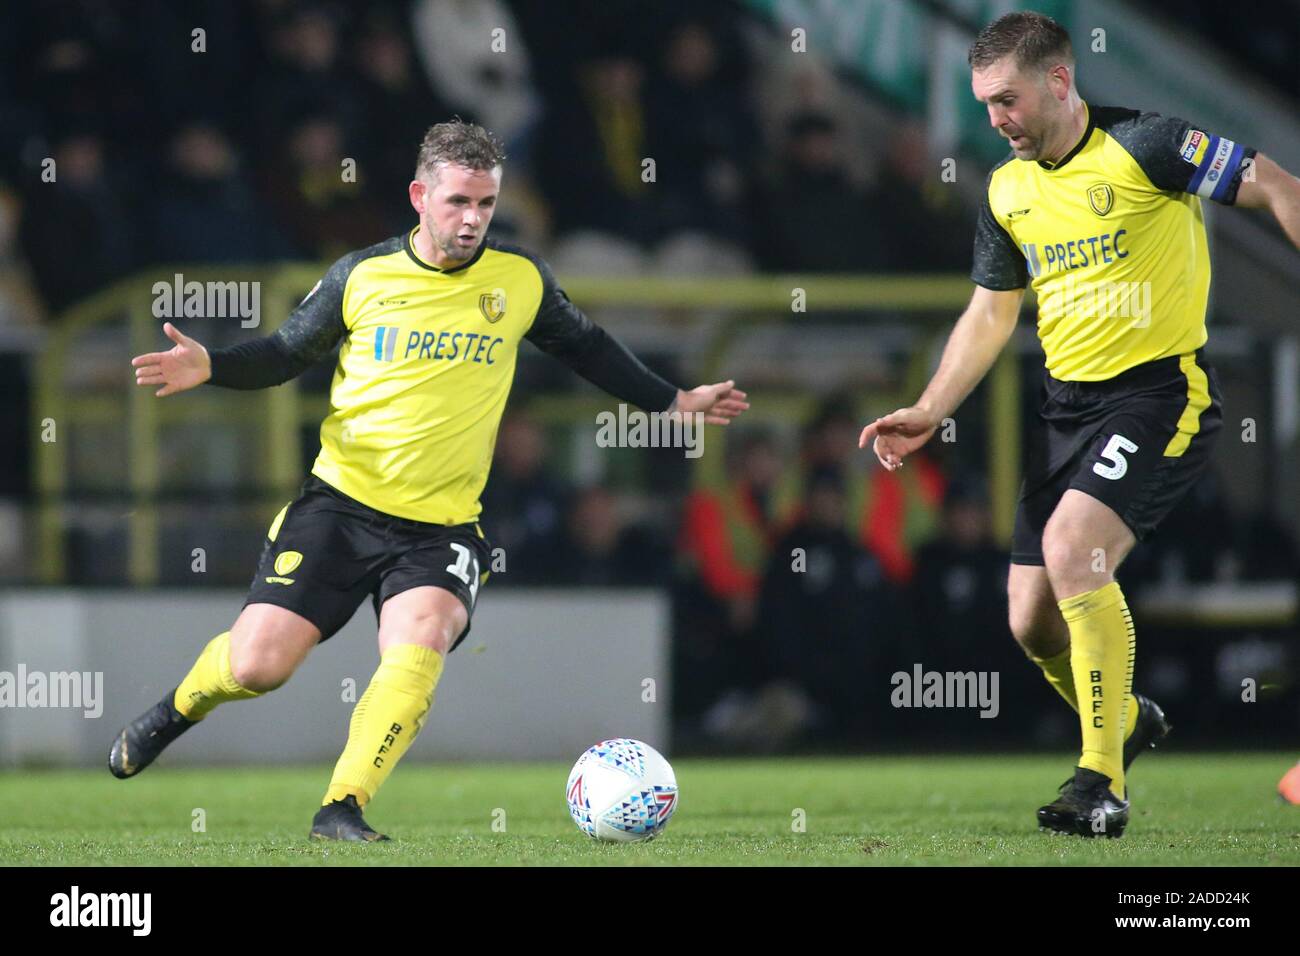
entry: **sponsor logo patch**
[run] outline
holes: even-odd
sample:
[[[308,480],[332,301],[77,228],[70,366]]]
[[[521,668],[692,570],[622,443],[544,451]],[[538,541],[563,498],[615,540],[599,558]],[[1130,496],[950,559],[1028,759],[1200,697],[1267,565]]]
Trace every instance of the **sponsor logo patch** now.
[[[1207,135],[1201,131],[1193,129],[1189,129],[1184,138],[1180,147],[1180,155],[1183,160],[1194,165],[1199,165],[1207,147],[1208,141]]]
[[[374,360],[388,362],[393,361],[395,347],[399,331],[399,327],[381,326],[376,329],[374,347]]]

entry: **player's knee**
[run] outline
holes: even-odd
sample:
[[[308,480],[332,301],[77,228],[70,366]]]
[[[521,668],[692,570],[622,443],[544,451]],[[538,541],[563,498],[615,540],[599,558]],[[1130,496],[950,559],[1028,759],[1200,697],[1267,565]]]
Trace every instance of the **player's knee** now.
[[[298,661],[294,655],[282,652],[265,642],[253,641],[251,645],[237,651],[232,648],[231,661],[231,672],[237,683],[245,689],[261,693],[272,691],[286,683],[296,668]]]
[[[386,605],[380,628],[380,646],[384,647],[394,644],[416,644],[430,648],[445,656],[448,652],[467,623],[467,615],[458,601],[454,607],[423,608],[418,610],[406,608],[394,608],[392,614]]]
[[[464,612],[460,613],[432,614],[416,616],[411,620],[407,637],[409,641],[430,647],[441,654],[446,655],[466,623]]]
[[[1072,585],[1090,578],[1093,565],[1089,551],[1069,525],[1059,524],[1054,527],[1050,524],[1044,533],[1042,547],[1045,567],[1053,588],[1059,592],[1063,585]]]
[[[1068,516],[1056,513],[1045,526],[1042,540],[1043,556],[1049,579],[1056,594],[1072,594],[1102,586],[1110,580],[1125,551],[1117,544],[1106,545],[1105,539],[1099,540],[1098,529],[1090,526],[1085,518],[1075,515]]]

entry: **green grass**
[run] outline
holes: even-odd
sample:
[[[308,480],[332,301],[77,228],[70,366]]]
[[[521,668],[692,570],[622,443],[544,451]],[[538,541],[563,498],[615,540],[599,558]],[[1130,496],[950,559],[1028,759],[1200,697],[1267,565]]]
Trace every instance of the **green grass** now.
[[[689,864],[728,865],[1300,865],[1300,807],[1281,804],[1276,795],[1276,781],[1294,760],[1294,754],[1221,756],[1156,754],[1138,762],[1129,787],[1135,814],[1121,840],[1088,840],[1038,833],[1032,816],[1068,771],[1067,759],[1017,756],[678,761],[675,766],[682,795],[679,810],[662,838],[642,845],[600,845],[581,834],[569,819],[562,794],[568,767],[555,764],[503,765],[403,765],[368,810],[368,821],[394,837],[393,843],[368,845],[316,844],[304,838],[330,770],[325,767],[174,770],[160,764],[135,781],[116,781],[105,771],[11,771],[0,776],[0,865],[560,865]],[[206,832],[192,832],[193,809],[206,811]],[[795,808],[806,812],[806,832],[792,832]],[[504,810],[505,833],[492,829],[496,810]]]

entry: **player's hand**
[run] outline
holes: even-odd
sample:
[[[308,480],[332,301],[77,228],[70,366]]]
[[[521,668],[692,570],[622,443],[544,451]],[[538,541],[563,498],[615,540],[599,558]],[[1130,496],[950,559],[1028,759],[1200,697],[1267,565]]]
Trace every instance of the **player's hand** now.
[[[864,428],[859,439],[859,448],[866,448],[868,442],[874,439],[873,450],[883,466],[891,472],[902,467],[904,457],[924,445],[939,425],[925,409],[913,406],[899,410],[877,419]]]
[[[721,383],[700,386],[690,391],[679,390],[677,398],[670,407],[670,412],[703,413],[707,424],[720,425],[727,425],[735,418],[750,407],[746,399],[748,394],[736,388],[731,380]]]
[[[132,363],[136,371],[136,384],[144,386],[162,386],[155,394],[162,397],[193,388],[207,381],[211,376],[211,361],[206,348],[199,342],[185,335],[169,322],[163,325],[164,332],[176,345],[168,351],[149,353],[133,358]]]

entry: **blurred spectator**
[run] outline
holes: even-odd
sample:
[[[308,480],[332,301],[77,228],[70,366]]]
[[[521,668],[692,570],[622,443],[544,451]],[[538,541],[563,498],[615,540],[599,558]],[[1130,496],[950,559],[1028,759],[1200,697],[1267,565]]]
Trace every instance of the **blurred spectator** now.
[[[818,467],[809,475],[807,507],[800,521],[777,541],[763,579],[759,615],[762,644],[772,679],[794,684],[808,699],[818,742],[861,740],[871,732],[873,710],[885,705],[887,694],[868,695],[863,688],[877,674],[900,624],[898,603],[879,562],[844,531],[848,501],[843,474],[833,467]]]
[[[327,260],[353,249],[370,245],[387,237],[385,220],[370,197],[370,181],[363,166],[357,168],[355,181],[344,177],[344,130],[337,121],[325,115],[308,115],[291,128],[287,150],[279,154],[266,179],[264,195],[275,213],[278,225],[287,233],[301,256]],[[390,188],[403,195],[408,179],[399,182],[375,184],[378,189]]]
[[[897,271],[918,272],[966,272],[970,269],[975,220],[956,183],[942,181],[939,160],[930,158],[924,124],[913,121],[902,123],[890,134],[885,166],[878,185],[869,196],[873,218],[880,222],[890,239],[890,268]]]
[[[592,486],[579,493],[565,523],[562,543],[550,562],[546,584],[595,587],[652,587],[668,583],[672,560],[671,549],[647,528],[629,525],[621,515],[617,498],[605,488]]]
[[[759,585],[776,535],[773,490],[782,465],[773,435],[741,426],[726,437],[726,473],[719,487],[698,486],[686,499],[678,542],[680,565],[674,592],[674,710],[679,719],[697,719],[725,688],[751,690],[768,675],[754,639]]]
[[[847,159],[840,144],[836,121],[828,114],[804,113],[789,120],[780,168],[773,180],[759,189],[756,199],[754,239],[760,267],[773,272],[816,272],[883,271],[889,268],[891,237],[873,207],[871,194],[853,183],[847,172]]]
[[[804,496],[801,483],[806,471],[822,467],[839,468],[846,482],[845,527],[858,542],[876,556],[891,582],[905,584],[913,574],[913,553],[917,547],[935,533],[944,492],[943,473],[924,449],[910,455],[904,467],[892,473],[879,466],[871,452],[857,449],[857,441],[864,421],[860,421],[852,402],[844,396],[827,397],[805,430],[802,465],[791,465],[780,486],[780,500],[797,513]]]
[[[643,160],[648,158],[644,97],[645,70],[635,57],[611,49],[578,67],[577,98],[572,102],[552,105],[552,109],[539,133],[535,156],[537,180],[551,206],[554,229],[558,235],[586,229],[620,234],[644,245],[662,237],[655,188],[643,178]]]
[[[271,29],[271,61],[257,80],[258,148],[268,154],[282,151],[286,132],[301,125],[300,120],[307,115],[328,116],[338,128],[340,141],[357,142],[365,129],[364,108],[358,81],[340,51],[343,42],[341,16],[335,8],[322,4],[307,3],[276,14]]]
[[[239,262],[291,257],[293,248],[274,230],[255,194],[242,175],[234,148],[221,130],[203,123],[194,123],[181,128],[173,138],[168,151],[168,164],[154,208],[151,241],[152,261],[162,263],[213,262]]]
[[[52,154],[54,180],[47,182],[34,176],[26,192],[20,232],[22,246],[31,264],[37,288],[49,310],[57,311],[130,274],[137,263],[131,217],[121,198],[125,190],[107,174],[102,138],[92,132],[70,134],[56,143]],[[76,254],[69,254],[69,237],[76,237]]]
[[[773,493],[782,465],[773,436],[763,431],[733,436],[728,440],[725,484],[719,488],[697,488],[685,501],[680,548],[706,595],[728,607],[731,626],[736,631],[747,631],[753,623],[759,583],[776,533]]]
[[[984,668],[994,640],[1002,640],[1002,651],[1015,652],[1007,623],[1007,552],[992,536],[989,506],[983,483],[973,478],[958,478],[950,484],[945,495],[939,534],[916,550],[915,573],[909,587],[913,624],[910,632],[917,647],[916,658],[932,669],[961,671]],[[1009,662],[1019,663],[1013,652]]]
[[[409,40],[395,22],[385,17],[376,17],[371,22],[358,47],[357,60],[360,73],[360,89],[365,107],[367,130],[364,143],[372,181],[381,186],[375,201],[384,209],[389,233],[401,232],[410,227],[414,215],[403,186],[413,178],[417,151],[427,127],[450,118],[452,111],[430,86],[424,75],[417,69]]]
[[[1008,620],[1007,582],[1009,567],[1006,546],[994,540],[987,491],[983,481],[970,475],[954,478],[945,493],[939,534],[917,550],[915,573],[908,588],[909,622],[906,639],[896,648],[896,656],[883,673],[911,672],[918,663],[927,672],[996,674],[1000,720],[960,717],[945,709],[899,710],[888,716],[886,726],[898,727],[897,732],[949,742],[961,739],[980,741],[1025,739],[1025,727],[1036,727],[1047,740],[1063,721],[1074,727],[1074,716],[1061,711],[1060,702],[1011,636]]]
[[[111,60],[115,71],[127,66],[138,74],[140,87],[148,93],[137,98],[137,107],[144,113],[140,139],[151,151],[162,145],[152,138],[160,124],[167,127],[191,123],[203,118],[224,130],[227,136],[250,136],[250,141],[237,143],[237,152],[256,141],[248,94],[250,77],[256,77],[266,57],[266,36],[259,32],[255,4],[222,0],[189,0],[181,5],[168,0],[135,0],[131,3],[115,5],[131,11],[130,35],[133,49],[129,53],[118,47]]]
[[[484,527],[491,545],[504,549],[507,571],[497,579],[500,583],[521,585],[544,583],[550,579],[560,553],[564,536],[563,523],[573,496],[573,490],[546,468],[545,434],[534,421],[520,413],[509,413],[501,425],[490,475],[482,497]]]
[[[749,236],[743,201],[750,190],[751,165],[761,143],[748,98],[741,43],[734,40],[725,46],[720,42],[718,26],[692,18],[672,29],[656,70],[647,86],[648,153],[661,158],[657,168],[655,195],[665,233],[683,230],[702,232],[743,244]]]
[[[58,3],[6,5],[3,32],[16,40],[9,52],[16,56],[4,66],[15,66],[13,89],[19,101],[34,104],[41,115],[44,132],[56,139],[97,132],[105,149],[136,147],[148,133],[149,90],[139,82],[138,25],[129,5],[102,4],[93,0],[64,0]]]

